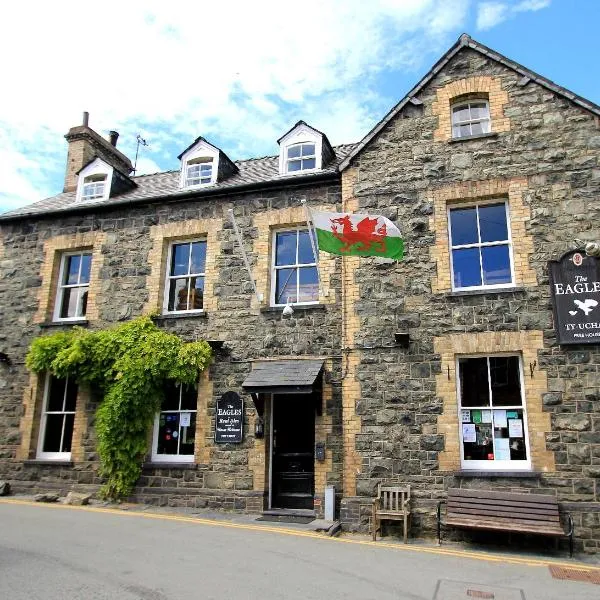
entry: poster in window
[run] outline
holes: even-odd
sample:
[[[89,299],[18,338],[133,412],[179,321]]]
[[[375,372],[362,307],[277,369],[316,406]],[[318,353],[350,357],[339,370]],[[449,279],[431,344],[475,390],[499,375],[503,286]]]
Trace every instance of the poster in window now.
[[[191,413],[189,412],[182,412],[180,415],[180,426],[183,427],[189,427],[191,422]]]
[[[484,423],[491,423],[492,421],[492,411],[488,409],[485,409],[481,411],[481,422]]]
[[[523,424],[521,419],[508,419],[509,438],[523,438]]]
[[[472,413],[472,419],[473,423],[479,424],[483,421],[482,420],[481,410],[473,410]]]
[[[475,443],[477,439],[476,433],[476,429],[474,424],[463,423],[462,427],[463,435],[463,442],[468,443]]]
[[[235,392],[230,391],[225,393],[218,399],[216,404],[215,425],[215,443],[241,443],[243,439],[243,418],[244,412],[243,399]]]
[[[471,420],[471,411],[467,409],[463,409],[462,411],[461,409],[461,422],[465,423],[469,423]]]
[[[496,428],[503,428],[507,427],[507,417],[506,410],[495,410],[494,413],[494,423]]]
[[[495,460],[510,460],[510,440],[507,438],[496,438],[495,443]]]

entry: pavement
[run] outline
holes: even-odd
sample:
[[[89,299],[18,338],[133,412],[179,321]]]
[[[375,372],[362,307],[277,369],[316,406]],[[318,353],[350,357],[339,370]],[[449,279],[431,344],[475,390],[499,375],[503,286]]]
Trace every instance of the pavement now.
[[[309,525],[256,521],[257,515],[189,509],[167,509],[129,504],[113,505],[98,503],[84,507],[35,503],[29,497],[0,498],[0,599],[23,600],[84,599],[163,600],[179,598],[319,599],[356,598],[442,600],[485,598],[496,600],[591,600],[600,598],[600,557],[588,556],[572,559],[519,552],[498,552],[445,543],[441,548],[426,540],[413,540],[407,545],[388,537],[373,543],[367,536],[343,534],[337,538],[313,530]],[[552,572],[586,579],[582,581],[555,579]]]

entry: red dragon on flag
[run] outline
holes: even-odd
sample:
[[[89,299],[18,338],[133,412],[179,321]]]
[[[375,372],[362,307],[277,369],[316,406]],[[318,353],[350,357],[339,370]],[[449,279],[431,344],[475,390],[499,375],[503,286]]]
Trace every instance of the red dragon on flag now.
[[[349,215],[344,215],[343,217],[331,219],[331,231],[335,237],[341,241],[344,245],[338,249],[340,253],[351,253],[353,248],[358,251],[372,251],[383,254],[386,254],[386,242],[387,228],[385,222],[377,229],[379,219],[367,217],[358,222],[355,230]],[[342,226],[341,232],[338,225]]]

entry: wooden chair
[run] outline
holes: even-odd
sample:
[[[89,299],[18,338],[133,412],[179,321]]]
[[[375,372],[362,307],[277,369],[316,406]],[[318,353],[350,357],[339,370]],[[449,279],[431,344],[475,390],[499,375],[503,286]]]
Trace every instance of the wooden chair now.
[[[379,483],[377,491],[377,497],[373,500],[372,517],[372,532],[373,542],[376,538],[377,530],[381,535],[382,528],[381,524],[382,520],[396,520],[403,521],[403,525],[404,543],[407,543],[408,525],[408,520],[410,516],[410,485],[399,486],[397,485],[388,485]]]

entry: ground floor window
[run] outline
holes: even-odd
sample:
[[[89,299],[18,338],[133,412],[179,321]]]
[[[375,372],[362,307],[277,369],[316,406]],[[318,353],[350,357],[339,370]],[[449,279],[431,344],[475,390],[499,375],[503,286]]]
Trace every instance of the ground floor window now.
[[[187,386],[168,384],[165,393],[160,412],[156,416],[154,429],[152,455],[152,461],[193,462],[194,458],[194,445],[196,426],[197,402],[197,388],[193,386]]]
[[[77,385],[70,379],[60,379],[49,373],[45,380],[43,407],[40,430],[40,438],[38,448],[38,457],[48,459],[71,460],[71,449],[74,425],[77,394]]]
[[[502,470],[525,469],[530,468],[525,407],[523,396],[523,384],[522,365],[520,357],[515,355],[497,355],[493,356],[463,357],[458,358],[458,389],[462,467],[469,469]]]

